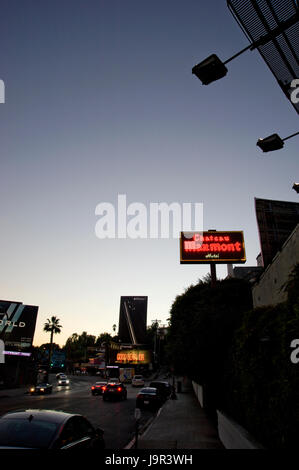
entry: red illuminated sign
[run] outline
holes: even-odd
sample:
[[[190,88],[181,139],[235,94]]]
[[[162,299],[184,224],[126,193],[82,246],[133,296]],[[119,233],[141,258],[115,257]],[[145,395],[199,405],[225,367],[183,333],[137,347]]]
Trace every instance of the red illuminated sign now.
[[[221,232],[219,231],[212,231],[208,232],[197,232],[181,233],[180,244],[180,264],[223,263],[230,263],[237,264],[246,262],[244,239],[242,231]]]

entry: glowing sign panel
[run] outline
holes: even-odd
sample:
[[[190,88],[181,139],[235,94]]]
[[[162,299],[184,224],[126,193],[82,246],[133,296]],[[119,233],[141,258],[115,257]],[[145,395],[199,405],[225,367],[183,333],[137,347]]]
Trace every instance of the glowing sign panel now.
[[[208,232],[197,232],[181,233],[180,244],[180,264],[223,263],[232,263],[237,264],[246,262],[244,239],[242,231],[223,232],[217,231],[212,231]]]
[[[146,350],[129,350],[131,351],[124,352],[124,351],[117,353],[117,357],[116,362],[119,363],[127,363],[127,362],[136,364],[140,363],[142,364],[146,364],[150,362],[150,352]]]

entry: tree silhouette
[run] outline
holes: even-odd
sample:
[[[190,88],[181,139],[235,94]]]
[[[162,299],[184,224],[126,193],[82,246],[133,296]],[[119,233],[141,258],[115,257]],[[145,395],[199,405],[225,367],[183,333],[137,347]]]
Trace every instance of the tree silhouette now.
[[[52,315],[51,319],[47,319],[47,321],[44,325],[44,326],[43,330],[46,332],[50,332],[50,344],[49,355],[48,370],[48,374],[50,368],[52,352],[54,334],[59,334],[61,331],[62,327],[59,323],[60,320],[56,317]]]

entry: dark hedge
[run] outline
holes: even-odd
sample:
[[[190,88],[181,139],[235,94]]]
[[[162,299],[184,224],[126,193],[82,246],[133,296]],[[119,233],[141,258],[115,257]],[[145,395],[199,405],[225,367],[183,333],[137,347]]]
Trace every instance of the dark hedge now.
[[[185,375],[204,386],[207,393],[207,411],[212,413],[219,409],[226,412],[247,429],[259,441],[268,448],[292,448],[298,440],[299,428],[299,366],[291,362],[291,342],[299,337],[299,266],[296,266],[285,288],[288,293],[288,301],[279,305],[252,309],[251,285],[243,280],[233,279],[218,281],[216,287],[212,289],[209,282],[202,282],[187,289],[185,293],[177,297],[172,306],[168,342],[168,361],[175,369],[176,373]]]

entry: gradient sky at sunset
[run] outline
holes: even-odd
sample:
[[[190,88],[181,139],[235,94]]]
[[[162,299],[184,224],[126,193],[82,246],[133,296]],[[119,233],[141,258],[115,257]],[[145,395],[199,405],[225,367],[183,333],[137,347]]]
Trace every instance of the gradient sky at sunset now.
[[[226,1],[179,0],[2,0],[0,14],[0,77],[6,85],[6,104],[0,104],[1,136],[0,211],[1,218],[0,255],[0,298],[40,306],[34,344],[38,345],[50,339],[41,329],[47,318],[55,314],[64,328],[54,340],[62,345],[73,332],[98,335],[118,323],[120,295],[148,295],[148,325],[154,318],[166,323],[172,303],[177,295],[208,272],[208,266],[187,266],[179,264],[179,243],[177,239],[98,239],[94,230],[98,219],[94,209],[101,201],[117,205],[118,194],[126,194],[128,204],[138,201],[148,207],[152,202],[204,203],[204,229],[244,230],[248,266],[255,265],[260,250],[254,207],[254,197],[298,202],[298,196],[292,189],[293,182],[299,179],[298,138],[290,139],[281,151],[263,155],[256,145],[257,138],[277,132],[283,137],[298,131],[298,116],[281,91],[272,74],[257,52],[248,52],[229,64],[229,73],[225,78],[206,87],[191,73],[192,67],[213,52],[225,60],[249,43],[227,8]],[[217,266],[217,274],[226,277],[226,266]]]

